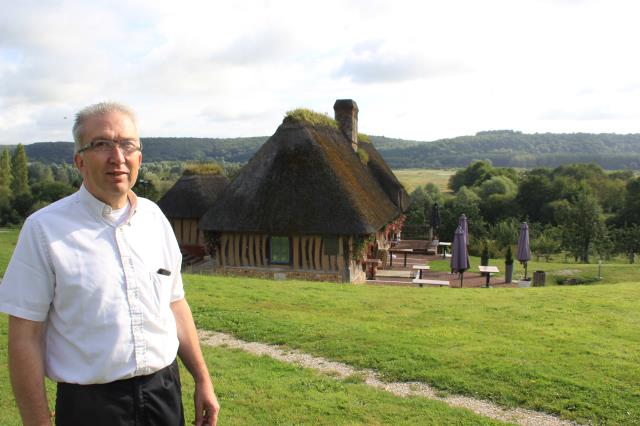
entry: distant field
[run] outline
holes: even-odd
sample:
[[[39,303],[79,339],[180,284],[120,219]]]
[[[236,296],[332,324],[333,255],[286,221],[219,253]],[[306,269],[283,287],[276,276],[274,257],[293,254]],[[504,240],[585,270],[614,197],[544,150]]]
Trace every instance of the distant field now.
[[[426,185],[428,183],[433,183],[437,185],[442,192],[448,192],[447,184],[450,177],[452,175],[456,172],[456,169],[395,169],[393,172],[409,193],[416,189],[417,187]]]

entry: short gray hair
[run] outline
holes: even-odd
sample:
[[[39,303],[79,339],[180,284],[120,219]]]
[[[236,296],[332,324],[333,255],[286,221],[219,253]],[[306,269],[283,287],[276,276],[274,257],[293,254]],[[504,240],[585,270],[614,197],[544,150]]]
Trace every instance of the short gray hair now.
[[[96,116],[104,115],[109,113],[116,112],[122,113],[130,118],[137,129],[138,128],[137,121],[134,111],[126,105],[115,102],[101,102],[85,107],[76,114],[72,131],[74,140],[74,153],[77,153],[82,146],[82,140],[84,136],[84,124],[87,120]]]

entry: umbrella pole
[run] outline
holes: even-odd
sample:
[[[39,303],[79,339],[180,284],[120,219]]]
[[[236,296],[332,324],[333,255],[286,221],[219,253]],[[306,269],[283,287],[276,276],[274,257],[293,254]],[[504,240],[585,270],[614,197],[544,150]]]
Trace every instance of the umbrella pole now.
[[[524,274],[524,278],[526,281],[527,277],[527,263],[529,263],[525,261],[524,264],[525,273]]]
[[[461,285],[461,289],[463,286],[463,272],[460,272],[460,277]]]

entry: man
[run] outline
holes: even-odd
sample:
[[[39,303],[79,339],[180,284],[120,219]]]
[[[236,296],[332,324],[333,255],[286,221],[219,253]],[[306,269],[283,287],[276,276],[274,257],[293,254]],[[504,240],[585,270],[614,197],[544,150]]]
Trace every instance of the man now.
[[[137,125],[133,112],[121,104],[101,103],[85,108],[77,114],[73,130],[75,145],[74,161],[84,180],[79,191],[34,213],[25,222],[12,258],[0,286],[0,311],[9,313],[9,366],[14,394],[25,425],[49,425],[51,421],[44,384],[45,375],[57,382],[55,419],[57,425],[184,425],[178,368],[175,360],[178,355],[194,378],[195,425],[216,425],[219,406],[200,348],[191,312],[185,299],[180,272],[181,255],[172,229],[157,206],[146,199],[137,198],[131,189],[135,183],[142,158]]]

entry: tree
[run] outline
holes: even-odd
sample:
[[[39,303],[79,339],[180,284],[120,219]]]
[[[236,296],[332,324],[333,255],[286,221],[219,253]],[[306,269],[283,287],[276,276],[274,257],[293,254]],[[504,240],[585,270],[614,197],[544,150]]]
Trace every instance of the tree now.
[[[37,182],[32,187],[32,193],[34,201],[43,202],[45,205],[51,203],[75,192],[75,189],[68,184],[60,182],[49,181]]]
[[[487,198],[493,194],[508,195],[512,197],[516,195],[517,190],[517,186],[512,180],[505,176],[495,176],[485,181],[477,187],[477,194],[483,199]]]
[[[424,186],[416,188],[410,195],[410,205],[408,211],[405,213],[407,217],[406,222],[407,224],[418,225],[424,225],[430,221],[431,215],[431,209],[436,202],[442,205],[443,201],[443,198],[439,188],[434,183],[429,183]]]
[[[585,188],[578,193],[574,202],[569,207],[558,212],[557,222],[563,227],[563,242],[566,249],[582,262],[589,263],[589,253],[597,239],[603,237],[606,233],[602,214],[602,210],[595,196]]]
[[[518,238],[520,223],[516,218],[511,217],[497,223],[489,228],[489,235],[491,235],[499,248],[506,248],[516,244]]]
[[[489,264],[490,255],[489,250],[489,243],[486,239],[482,241],[484,242],[483,243],[481,255],[481,265],[484,266],[488,266]]]
[[[533,169],[525,174],[519,185],[516,201],[522,213],[532,222],[537,222],[550,223],[553,218],[544,216],[543,211],[544,206],[555,199],[551,178],[551,174],[549,170],[545,169]]]
[[[535,237],[531,239],[531,249],[536,257],[536,261],[539,261],[540,257],[544,257],[547,262],[550,261],[551,255],[560,253],[561,249],[562,229],[554,226],[545,226],[543,231],[534,233]]]
[[[452,191],[457,192],[464,186],[470,188],[481,184],[492,177],[496,174],[495,170],[488,161],[476,160],[471,163],[467,168],[459,170],[453,175],[450,177],[448,185]]]
[[[633,224],[623,228],[615,228],[610,231],[612,235],[612,239],[614,242],[614,249],[619,253],[623,253],[628,256],[629,263],[635,263],[635,254],[640,253],[640,226],[636,224]]]
[[[509,178],[505,176],[499,175],[485,181],[475,189],[480,198],[480,208],[483,218],[489,223],[494,224],[501,220],[514,215],[517,211],[517,206],[515,202],[515,197],[517,193],[517,185]]]
[[[11,167],[13,179],[11,185],[12,192],[14,197],[24,194],[29,194],[30,192],[29,186],[28,165],[28,161],[25,149],[23,145],[19,144],[15,150],[12,157],[12,163]]]
[[[50,166],[39,162],[31,162],[28,166],[29,181],[30,185],[40,182],[49,181],[53,181],[54,179],[53,173]]]
[[[640,177],[630,180],[627,184],[624,199],[624,207],[619,212],[617,216],[614,220],[617,225],[621,227],[627,226],[633,224],[640,224]]]
[[[11,160],[10,155],[8,149],[4,149],[2,154],[0,157],[0,187],[5,187],[8,191],[11,187],[12,178],[11,165]]]
[[[445,204],[441,211],[441,225],[439,233],[443,240],[453,241],[453,237],[458,224],[459,216],[464,213],[468,219],[468,223],[470,238],[483,238],[486,232],[485,223],[480,213],[479,204],[479,197],[471,190],[466,187],[462,187],[454,197],[445,201]]]

